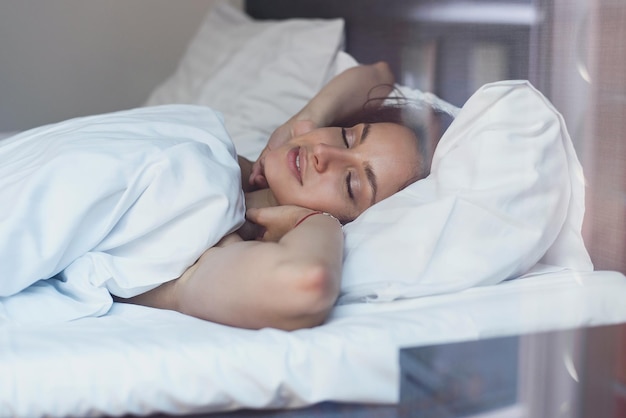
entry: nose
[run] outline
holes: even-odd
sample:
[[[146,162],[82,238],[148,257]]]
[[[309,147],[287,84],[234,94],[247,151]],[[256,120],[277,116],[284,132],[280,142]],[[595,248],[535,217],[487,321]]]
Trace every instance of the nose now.
[[[337,165],[348,162],[349,157],[345,148],[321,143],[317,143],[312,150],[312,161],[315,168],[318,172],[323,172]]]

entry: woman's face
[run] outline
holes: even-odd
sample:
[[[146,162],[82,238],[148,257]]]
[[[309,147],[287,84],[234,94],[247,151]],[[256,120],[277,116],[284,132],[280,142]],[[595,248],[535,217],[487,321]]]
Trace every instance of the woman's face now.
[[[308,130],[267,154],[264,163],[264,173],[270,189],[280,205],[291,204],[331,213],[343,221],[353,220],[368,207],[393,194],[417,179],[421,158],[414,133],[408,128],[392,123],[360,124],[350,128],[333,127]]]

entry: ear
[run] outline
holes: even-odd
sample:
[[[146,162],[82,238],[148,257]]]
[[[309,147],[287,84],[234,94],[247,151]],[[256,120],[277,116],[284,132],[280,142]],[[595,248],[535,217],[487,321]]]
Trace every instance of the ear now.
[[[296,137],[311,132],[317,128],[317,124],[311,120],[298,120],[293,123],[291,133],[292,133],[292,137]]]

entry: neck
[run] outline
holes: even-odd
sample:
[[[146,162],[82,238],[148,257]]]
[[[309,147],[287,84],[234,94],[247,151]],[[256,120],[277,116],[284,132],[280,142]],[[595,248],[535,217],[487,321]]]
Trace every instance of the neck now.
[[[270,189],[266,188],[267,189],[261,189],[246,193],[245,192],[246,208],[261,208],[277,206],[279,205]]]

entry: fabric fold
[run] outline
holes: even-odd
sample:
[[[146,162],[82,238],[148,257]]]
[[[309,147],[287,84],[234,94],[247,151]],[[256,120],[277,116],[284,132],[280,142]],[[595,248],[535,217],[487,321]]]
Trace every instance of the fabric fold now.
[[[456,291],[479,285],[493,284],[523,275],[539,263],[552,266],[553,270],[566,269],[589,272],[593,268],[581,235],[584,210],[584,177],[563,119],[545,97],[528,82],[515,80],[488,84],[477,91],[465,104],[441,139],[435,151],[430,175],[369,209],[356,220],[343,228],[346,238],[341,303],[361,301],[384,301]]]
[[[180,276],[202,253],[243,222],[243,201],[239,168],[234,149],[219,114],[206,107],[183,105],[165,105],[79,118],[27,131],[0,143],[0,197],[2,204],[0,210],[0,301],[8,318],[49,321],[64,320],[106,312],[111,303],[109,292],[121,297],[134,296]],[[54,295],[77,302],[66,304],[54,302]],[[41,309],[34,300],[43,294]],[[85,308],[81,314],[81,302]]]

